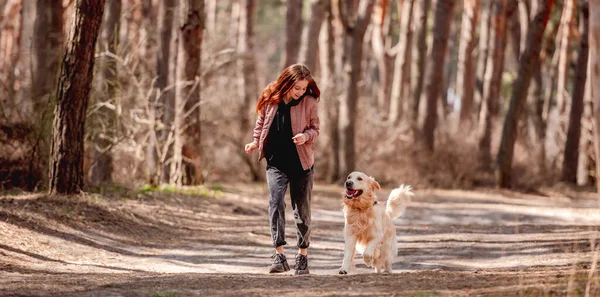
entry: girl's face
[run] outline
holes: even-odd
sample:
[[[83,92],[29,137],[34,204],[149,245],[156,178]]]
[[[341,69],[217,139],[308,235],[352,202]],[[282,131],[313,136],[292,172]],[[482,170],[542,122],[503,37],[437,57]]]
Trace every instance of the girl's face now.
[[[296,100],[300,98],[306,91],[309,82],[305,79],[302,80],[299,81],[298,80],[289,92],[289,96],[292,98],[290,99]]]

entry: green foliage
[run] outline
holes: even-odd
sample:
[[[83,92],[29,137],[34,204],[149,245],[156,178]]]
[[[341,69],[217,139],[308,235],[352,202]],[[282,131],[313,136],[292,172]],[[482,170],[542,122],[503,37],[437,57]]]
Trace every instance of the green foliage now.
[[[223,187],[218,184],[212,185],[208,187],[204,185],[194,186],[178,187],[171,185],[155,186],[146,184],[137,189],[137,193],[150,193],[154,192],[165,193],[171,193],[191,195],[195,195],[199,196],[208,197],[218,198],[223,196]]]

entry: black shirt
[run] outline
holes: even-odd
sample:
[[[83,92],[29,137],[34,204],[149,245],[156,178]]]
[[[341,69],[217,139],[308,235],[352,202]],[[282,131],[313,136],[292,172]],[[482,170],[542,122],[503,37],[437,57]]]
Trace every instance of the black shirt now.
[[[273,166],[287,175],[297,175],[305,172],[300,161],[296,146],[293,141],[292,137],[294,136],[292,131],[290,111],[291,107],[299,104],[303,97],[296,100],[291,100],[287,105],[283,100],[279,103],[277,112],[269,129],[264,150],[268,166]]]

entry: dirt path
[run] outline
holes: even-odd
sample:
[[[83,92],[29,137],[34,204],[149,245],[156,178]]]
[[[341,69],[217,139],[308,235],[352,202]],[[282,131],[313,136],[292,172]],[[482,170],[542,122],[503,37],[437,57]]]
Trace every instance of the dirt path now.
[[[600,213],[596,196],[579,192],[568,197],[555,193],[548,197],[505,192],[473,192],[430,190],[420,191],[403,217],[395,220],[398,227],[399,255],[392,275],[376,275],[357,258],[357,268],[348,276],[337,276],[343,252],[341,200],[339,187],[317,186],[313,200],[313,232],[310,253],[311,276],[269,275],[265,273],[272,253],[268,231],[266,193],[263,185],[225,185],[222,191],[207,192],[214,197],[166,193],[143,194],[128,192],[108,194],[102,197],[92,194],[66,198],[37,195],[0,196],[0,280],[0,296],[183,296],[233,296],[298,295],[335,296],[344,295],[365,296],[414,295],[418,296],[477,295],[505,296],[510,295],[546,295],[585,294],[586,287],[592,295],[600,293],[600,282],[591,260],[599,254],[593,252],[600,236]],[[292,224],[287,225],[288,242],[295,243],[295,231]],[[380,192],[379,199],[385,200],[389,191]],[[290,256],[295,253],[291,245],[287,250]],[[294,221],[288,212],[288,222]]]

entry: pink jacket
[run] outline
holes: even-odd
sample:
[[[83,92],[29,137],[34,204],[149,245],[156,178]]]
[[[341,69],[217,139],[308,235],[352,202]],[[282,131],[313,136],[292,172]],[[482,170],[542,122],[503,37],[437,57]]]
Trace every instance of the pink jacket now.
[[[298,105],[291,107],[290,112],[293,136],[303,132],[307,138],[306,142],[302,145],[296,145],[299,157],[304,170],[310,169],[314,164],[314,144],[319,134],[318,100],[312,97],[307,94]],[[268,133],[278,108],[278,104],[270,104],[265,106],[260,112],[257,119],[253,133],[253,143],[257,145],[259,150],[259,161],[264,157],[264,148]]]

